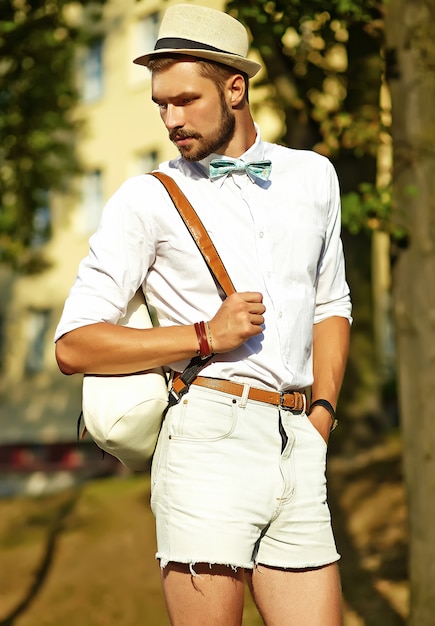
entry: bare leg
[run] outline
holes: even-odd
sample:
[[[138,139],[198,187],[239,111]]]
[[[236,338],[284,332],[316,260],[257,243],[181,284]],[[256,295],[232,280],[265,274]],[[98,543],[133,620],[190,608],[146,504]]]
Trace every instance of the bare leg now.
[[[253,597],[266,626],[342,626],[342,607],[340,578],[337,564],[332,564],[321,568],[301,570],[287,570],[260,565],[251,573],[247,571],[246,575]]]
[[[170,562],[162,571],[162,586],[170,620],[172,626],[240,626],[242,621],[244,590],[244,571],[241,567],[235,572],[229,567],[221,565],[195,564],[193,568],[196,575],[192,574],[188,565]]]

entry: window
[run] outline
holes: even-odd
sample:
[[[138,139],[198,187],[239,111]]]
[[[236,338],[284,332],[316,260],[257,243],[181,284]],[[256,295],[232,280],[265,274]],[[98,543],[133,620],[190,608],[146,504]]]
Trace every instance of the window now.
[[[41,195],[41,199],[40,206],[35,211],[33,217],[33,229],[31,241],[31,247],[38,248],[45,244],[50,239],[51,233],[51,216],[50,212],[47,192],[43,192]]]
[[[155,12],[143,18],[138,22],[137,35],[137,42],[139,49],[138,55],[142,54],[153,49],[157,40],[159,27],[159,12]]]
[[[98,226],[101,214],[103,204],[102,181],[102,175],[101,170],[96,169],[84,175],[82,186],[82,200],[83,222],[84,233],[87,234],[94,232]]]
[[[140,19],[134,24],[134,28],[132,32],[131,45],[131,54],[133,59],[153,49],[157,40],[159,27],[159,12],[154,12]],[[143,67],[130,63],[129,70],[133,81],[138,82],[149,80],[150,75],[148,71]]]
[[[50,321],[50,310],[42,309],[30,309],[28,315],[26,333],[28,344],[28,349],[25,367],[27,374],[33,374],[42,370],[44,365],[44,351],[46,343],[47,333]]]
[[[156,150],[152,150],[144,153],[139,156],[137,163],[137,170],[138,168],[137,174],[143,174],[151,171],[158,166],[158,154]]]
[[[99,40],[89,48],[83,61],[82,74],[83,74],[82,95],[84,102],[91,102],[99,99],[103,94],[103,40]]]

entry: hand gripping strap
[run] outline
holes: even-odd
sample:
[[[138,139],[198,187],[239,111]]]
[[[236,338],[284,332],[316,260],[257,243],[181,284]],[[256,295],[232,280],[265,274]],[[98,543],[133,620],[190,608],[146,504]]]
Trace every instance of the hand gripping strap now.
[[[176,183],[170,176],[158,171],[150,173],[164,185],[175,207],[179,213],[207,264],[212,275],[227,297],[236,291],[234,286],[218,253],[205,228],[191,204]],[[195,357],[191,360],[179,377],[174,381],[169,396],[169,406],[176,404],[187,391],[199,373],[211,359],[213,355],[206,358]]]

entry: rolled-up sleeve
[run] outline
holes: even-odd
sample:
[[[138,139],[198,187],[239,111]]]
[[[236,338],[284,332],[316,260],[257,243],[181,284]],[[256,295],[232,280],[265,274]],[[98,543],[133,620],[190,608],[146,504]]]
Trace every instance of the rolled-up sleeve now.
[[[145,219],[147,201],[151,201],[152,188],[141,178],[131,179],[122,185],[105,206],[98,230],[90,239],[89,255],[80,263],[76,280],[65,303],[62,315],[55,333],[55,342],[64,334],[79,327],[100,322],[116,323],[125,313],[128,302],[143,282],[154,255],[154,235],[148,231],[152,228],[153,221]],[[146,202],[136,198],[149,198]]]
[[[328,161],[327,188],[329,192],[328,213],[328,218],[324,248],[322,254],[319,265],[314,322],[318,323],[330,317],[335,316],[345,317],[352,323],[351,313],[352,309],[350,295],[350,290],[345,278],[345,262],[341,237],[341,209],[339,185],[336,173],[332,165]]]

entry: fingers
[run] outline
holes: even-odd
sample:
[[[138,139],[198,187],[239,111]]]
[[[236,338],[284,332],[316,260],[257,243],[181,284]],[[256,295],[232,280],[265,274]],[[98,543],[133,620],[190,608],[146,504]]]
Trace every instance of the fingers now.
[[[239,292],[228,297],[237,296],[239,297],[247,302],[258,303],[262,303],[263,301],[263,297],[261,293],[259,292]]]
[[[239,296],[241,301],[239,305],[241,308],[240,313],[247,313],[247,321],[255,326],[262,326],[264,323],[264,319],[265,307],[263,303],[263,298],[261,293],[257,292],[246,292],[238,294],[234,294]],[[258,329],[258,333],[262,331],[262,329]]]
[[[233,294],[226,299],[216,314],[209,323],[213,339],[213,344],[215,352],[227,352],[238,347],[251,337],[261,334],[263,330],[265,307],[263,303],[263,298],[261,293],[257,292],[243,292]]]
[[[325,441],[327,444],[331,429],[331,416],[327,410],[320,406],[316,406],[309,414],[309,419]]]

